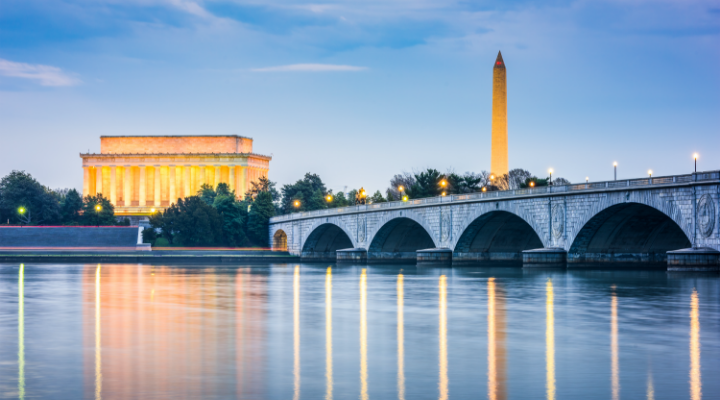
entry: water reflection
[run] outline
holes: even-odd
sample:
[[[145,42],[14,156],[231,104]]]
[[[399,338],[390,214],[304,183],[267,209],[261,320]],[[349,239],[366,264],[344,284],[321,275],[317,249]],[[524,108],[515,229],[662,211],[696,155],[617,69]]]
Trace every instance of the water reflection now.
[[[101,330],[101,293],[100,289],[101,277],[101,266],[99,263],[96,268],[95,279],[95,400],[102,400],[102,375]]]
[[[491,400],[502,400],[506,398],[506,365],[505,342],[505,316],[504,297],[496,284],[495,278],[490,277],[487,282],[488,296],[488,398]]]
[[[325,396],[326,400],[332,400],[333,396],[333,371],[332,348],[332,268],[328,266],[327,270],[325,283],[326,297],[325,301],[326,305],[325,311],[326,317],[326,394]]]
[[[700,400],[702,397],[702,389],[700,365],[700,329],[698,303],[698,295],[696,290],[694,288],[691,298],[690,325],[690,394],[692,400]]]
[[[397,332],[398,352],[398,374],[397,378],[398,394],[398,400],[405,400],[405,388],[404,355],[404,278],[403,274],[399,274],[397,280]]]
[[[546,284],[546,382],[546,396],[548,400],[555,400],[555,357],[554,334],[554,297],[552,281],[549,278]]]
[[[614,400],[618,400],[620,391],[619,376],[618,343],[618,332],[617,309],[617,297],[614,291],[616,286],[612,286],[613,291],[611,298],[611,376],[612,398]]]
[[[21,400],[25,398],[25,359],[24,336],[24,288],[24,264],[20,265],[18,280],[18,395]]]
[[[300,276],[299,272],[300,268],[298,264],[294,269],[293,286],[293,336],[294,362],[293,366],[294,388],[294,400],[298,400],[300,397],[300,319],[299,315],[300,299]]]
[[[361,393],[360,394],[361,400],[368,400],[368,387],[367,364],[367,282],[366,269],[362,269],[360,280],[360,359],[361,363],[360,368]]]
[[[447,345],[447,291],[446,276],[441,274],[439,282],[439,400],[447,400],[448,396],[448,368]]]
[[[654,387],[652,375],[650,372],[648,375],[646,397],[647,400],[654,400]]]

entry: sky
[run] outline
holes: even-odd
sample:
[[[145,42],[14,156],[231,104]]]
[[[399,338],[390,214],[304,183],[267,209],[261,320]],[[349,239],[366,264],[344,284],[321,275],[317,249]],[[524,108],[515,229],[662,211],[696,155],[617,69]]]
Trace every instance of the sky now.
[[[618,178],[670,175],[693,172],[692,153],[699,153],[698,170],[720,170],[720,4],[715,0],[548,0],[544,1],[476,0],[360,0],[307,2],[291,0],[1,0],[0,5],[0,175],[23,169],[51,188],[82,187],[81,152],[99,152],[100,135],[240,135],[254,138],[254,152],[273,156],[269,177],[281,186],[302,178],[306,172],[317,173],[334,192],[365,186],[366,191],[385,190],[394,174],[432,168],[460,173],[489,170],[493,63],[500,49],[507,67],[509,156],[510,168],[524,168],[543,178],[552,167],[555,175],[575,182],[612,180],[613,162],[618,161]]]

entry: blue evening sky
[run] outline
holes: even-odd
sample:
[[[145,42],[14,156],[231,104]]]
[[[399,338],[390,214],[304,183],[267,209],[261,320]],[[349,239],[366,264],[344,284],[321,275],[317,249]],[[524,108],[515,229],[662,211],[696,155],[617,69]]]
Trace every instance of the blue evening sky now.
[[[430,167],[459,172],[489,170],[492,66],[499,49],[507,65],[510,166],[545,176],[549,167],[571,181],[612,179],[612,161],[619,161],[619,178],[646,176],[648,168],[657,176],[692,172],[692,152],[700,152],[700,170],[720,169],[720,4],[715,0],[646,0],[570,1],[362,0],[306,2],[293,0],[1,0],[0,11],[0,175],[15,169],[25,170],[50,187],[82,187],[80,152],[98,152],[100,135],[243,135],[255,138],[255,152],[273,155],[269,177],[281,185],[301,178],[305,172],[317,172],[334,191],[357,187],[384,191],[393,174]]]

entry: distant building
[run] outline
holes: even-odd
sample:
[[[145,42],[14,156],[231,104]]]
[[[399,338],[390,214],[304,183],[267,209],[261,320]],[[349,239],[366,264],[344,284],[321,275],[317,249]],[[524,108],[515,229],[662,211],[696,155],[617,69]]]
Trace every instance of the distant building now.
[[[156,210],[161,210],[183,198],[196,194],[203,183],[215,187],[220,183],[227,183],[240,199],[254,182],[268,174],[271,157],[252,153],[253,139],[235,135],[227,136],[101,136],[101,154],[81,154],[83,171],[83,196],[101,193],[113,203],[116,215],[147,215]]]
[[[500,51],[494,65],[493,74],[492,122],[491,133],[492,131],[491,154],[491,173],[500,176],[509,173],[508,150],[507,113],[507,93],[506,68]]]

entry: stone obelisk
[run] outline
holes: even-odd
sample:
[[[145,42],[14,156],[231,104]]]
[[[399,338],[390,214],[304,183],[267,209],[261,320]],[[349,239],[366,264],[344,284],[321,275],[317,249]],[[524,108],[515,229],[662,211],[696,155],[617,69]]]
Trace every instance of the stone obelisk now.
[[[507,97],[506,68],[500,51],[494,64],[493,73],[492,126],[491,129],[492,134],[491,153],[491,172],[497,176],[501,176],[509,173],[508,158],[507,110]]]

